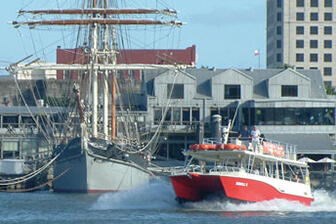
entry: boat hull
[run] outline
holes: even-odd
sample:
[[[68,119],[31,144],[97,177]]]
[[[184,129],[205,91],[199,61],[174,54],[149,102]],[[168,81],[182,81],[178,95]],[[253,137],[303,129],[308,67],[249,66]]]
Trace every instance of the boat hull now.
[[[276,199],[283,199],[291,201],[297,201],[305,205],[310,205],[314,198],[305,195],[310,195],[309,188],[307,188],[305,184],[292,182],[281,180],[275,180],[267,181],[267,178],[255,175],[255,176],[244,177],[231,175],[204,175],[196,173],[190,173],[185,175],[179,175],[171,176],[171,181],[175,191],[177,198],[180,202],[187,201],[198,201],[203,199],[210,195],[218,193],[223,194],[225,198],[248,202],[255,202],[266,201]]]
[[[129,161],[125,161],[114,159],[96,156],[93,155],[84,150],[83,152],[75,154],[66,153],[58,160],[54,166],[54,176],[55,180],[53,184],[53,190],[56,192],[98,193],[120,191],[129,190],[137,187],[141,185],[148,184],[153,177],[153,175],[147,170]],[[80,152],[80,150],[75,150],[75,152]]]

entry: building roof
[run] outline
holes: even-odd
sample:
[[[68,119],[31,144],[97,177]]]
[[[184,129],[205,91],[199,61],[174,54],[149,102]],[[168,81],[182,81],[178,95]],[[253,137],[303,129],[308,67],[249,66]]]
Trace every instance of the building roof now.
[[[185,49],[124,49],[118,50],[117,59],[117,64],[136,64],[140,63],[145,64],[186,64],[192,66],[196,66],[196,47],[197,46],[193,45]],[[59,47],[57,50],[57,63],[68,64],[80,63],[79,64],[87,63],[88,57],[84,52],[86,48],[67,49],[63,49]]]
[[[286,71],[298,73],[298,74],[311,80],[311,92],[310,99],[327,99],[327,95],[326,95],[322,77],[319,70],[303,70],[281,69],[232,69],[244,74],[249,77],[253,78],[253,89],[254,99],[268,99],[267,80]],[[211,97],[211,79],[216,76],[230,69],[203,68],[199,69],[193,68],[189,68],[185,72],[195,77],[197,81],[197,91],[196,98],[206,98]],[[159,73],[156,69],[156,71],[145,71],[145,81],[149,89],[152,89],[153,82],[149,82],[152,80],[166,71],[167,70],[160,70]]]

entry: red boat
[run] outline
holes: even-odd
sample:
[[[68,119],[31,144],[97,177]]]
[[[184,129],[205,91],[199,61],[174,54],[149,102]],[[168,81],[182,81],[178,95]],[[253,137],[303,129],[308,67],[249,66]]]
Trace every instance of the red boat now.
[[[192,145],[189,150],[183,151],[186,158],[186,166],[180,169],[175,169],[170,178],[179,202],[192,201],[200,201],[212,195],[219,193],[228,199],[245,202],[257,202],[278,199],[283,199],[291,201],[297,201],[305,205],[309,205],[314,201],[311,190],[309,175],[309,168],[307,164],[296,160],[295,146],[287,144],[282,144],[264,139],[261,139],[254,144],[247,142],[247,146],[237,139],[231,139],[231,143],[220,144],[210,140],[206,140],[204,144],[199,145]]]

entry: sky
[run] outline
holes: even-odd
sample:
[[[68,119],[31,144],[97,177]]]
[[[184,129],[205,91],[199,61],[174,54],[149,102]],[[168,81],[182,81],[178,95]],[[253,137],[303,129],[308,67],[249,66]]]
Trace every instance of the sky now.
[[[266,0],[167,0],[170,6],[179,11],[179,20],[188,23],[180,29],[178,48],[186,48],[196,44],[197,60],[197,67],[236,68],[242,69],[251,67],[258,68],[260,59],[260,68],[265,68],[266,60]],[[8,24],[9,21],[15,21],[17,18],[17,11],[27,4],[37,0],[15,0],[6,2],[5,7],[0,8],[0,67],[8,66],[9,63],[16,62],[30,54],[26,47],[29,43],[28,38]],[[254,55],[255,50],[259,49],[260,57]],[[57,0],[48,0],[51,1],[59,1]],[[1,70],[0,74],[4,74]]]

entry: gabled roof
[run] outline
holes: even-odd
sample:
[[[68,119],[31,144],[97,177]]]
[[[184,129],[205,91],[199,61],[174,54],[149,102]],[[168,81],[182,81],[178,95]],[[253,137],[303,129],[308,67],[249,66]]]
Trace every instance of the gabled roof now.
[[[222,75],[224,75],[230,72],[233,72],[238,74],[248,79],[253,80],[253,77],[250,76],[245,73],[241,70],[235,69],[236,68],[232,68],[225,70],[222,72],[218,74],[211,78],[212,79],[217,76]]]
[[[285,74],[290,73],[294,74],[308,81],[310,81],[310,79],[306,76],[303,75],[295,70],[288,68],[290,69],[283,70],[275,75],[273,75],[273,76],[268,79],[270,79],[277,78],[275,77],[281,76]]]
[[[187,69],[185,72],[196,78],[197,82],[197,92],[196,97],[201,98],[206,98],[211,97],[211,79],[216,76],[224,73],[229,70],[233,70],[238,72],[243,75],[253,80],[253,84],[254,94],[253,98],[258,99],[268,99],[267,85],[267,81],[271,78],[282,74],[289,70],[279,69],[211,69],[205,68],[197,69],[191,68],[193,69]],[[317,99],[327,99],[327,96],[325,92],[323,80],[321,74],[319,70],[296,70],[288,69],[298,75],[307,80],[311,80],[311,93],[310,98]],[[145,71],[146,76],[145,80],[147,85],[151,79],[153,79],[164,72],[159,71]]]

